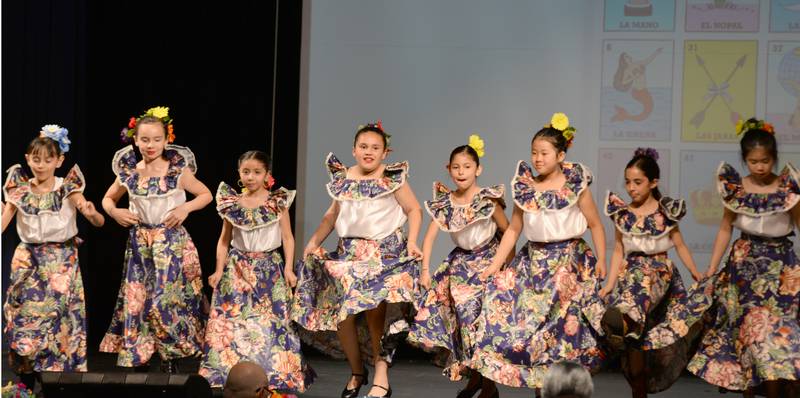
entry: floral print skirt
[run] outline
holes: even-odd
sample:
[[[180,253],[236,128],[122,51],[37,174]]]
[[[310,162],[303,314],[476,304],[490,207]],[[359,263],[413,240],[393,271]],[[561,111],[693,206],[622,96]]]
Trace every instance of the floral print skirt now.
[[[469,362],[472,358],[476,335],[476,321],[480,315],[486,283],[480,281],[479,276],[490,265],[495,255],[499,242],[493,238],[490,242],[472,251],[459,248],[455,248],[433,274],[431,288],[420,296],[417,302],[417,312],[408,337],[409,342],[428,351],[443,349],[448,351],[449,357],[443,374],[455,381],[460,380],[463,372],[469,367]]]
[[[213,295],[210,314],[205,335],[204,353],[199,372],[214,387],[222,387],[231,368],[239,362],[245,360],[260,364],[268,376],[270,390],[292,393],[305,391],[315,375],[302,356],[299,336],[293,331],[289,316],[289,307],[292,293],[283,276],[284,262],[279,250],[264,252],[244,252],[231,247],[223,274]]]
[[[627,347],[635,349],[643,349],[648,331],[665,320],[666,314],[685,301],[686,293],[680,274],[665,252],[649,255],[639,252],[627,254],[623,264],[616,287],[607,298],[608,308],[614,308],[631,321],[628,325],[630,329],[626,335]],[[687,363],[687,346],[683,344],[674,344],[658,350],[648,350],[645,356],[645,363],[648,393],[654,393],[665,390],[677,380]],[[630,380],[631,374],[627,355],[622,355],[623,374]]]
[[[498,272],[487,285],[481,315],[478,320],[476,343],[471,365],[486,377],[499,383],[515,387],[541,388],[550,365],[561,360],[571,360],[579,363],[592,372],[598,371],[605,357],[598,341],[601,335],[600,320],[605,307],[599,297],[600,283],[595,273],[596,259],[584,240],[579,238],[551,243],[527,242],[508,267]]]
[[[35,244],[19,243],[12,257],[10,281],[3,309],[6,341],[17,359],[10,365],[15,372],[22,373],[49,371],[83,372],[87,370],[86,343],[86,321],[84,291],[78,259],[78,247],[81,242],[79,238],[75,237],[65,242]]]
[[[119,353],[117,365],[127,367],[140,366],[147,363],[156,350],[163,360],[169,360],[200,355],[203,341],[202,286],[201,271],[197,249],[184,227],[167,228],[162,225],[155,226],[139,225],[131,228],[123,266],[123,276],[114,314],[109,328],[100,345],[100,352]]]
[[[340,238],[337,251],[328,253],[321,249],[298,263],[298,284],[292,306],[292,319],[303,328],[299,331],[304,341],[332,357],[344,358],[336,332],[339,324],[351,315],[356,315],[378,307],[383,302],[387,303],[385,326],[381,344],[381,358],[390,363],[394,351],[407,334],[410,321],[413,317],[414,292],[419,270],[419,261],[408,255],[405,237],[400,229],[380,240],[353,238]],[[367,325],[363,316],[358,316],[356,320],[362,354],[370,362],[374,362]]]
[[[742,233],[729,251],[725,266],[720,272],[691,289],[686,303],[669,312],[666,321],[649,332],[648,338],[653,341],[653,348],[658,348],[684,340],[697,345],[696,352],[689,362],[687,369],[710,383],[730,390],[741,391],[768,381],[783,379],[800,381],[800,325],[798,318],[800,307],[800,263],[788,238],[765,238]]]

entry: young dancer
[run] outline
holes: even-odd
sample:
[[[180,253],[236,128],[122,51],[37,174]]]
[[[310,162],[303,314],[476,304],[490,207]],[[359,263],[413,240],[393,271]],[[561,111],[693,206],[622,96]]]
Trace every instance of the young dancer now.
[[[601,333],[600,322],[604,307],[599,297],[600,281],[605,275],[605,236],[595,204],[588,187],[592,180],[592,173],[580,163],[565,162],[566,152],[573,140],[575,131],[564,114],[557,113],[545,127],[537,132],[531,143],[531,160],[538,175],[534,176],[530,166],[523,161],[519,162],[511,184],[515,206],[510,225],[504,234],[491,265],[481,275],[481,280],[493,276],[486,289],[482,313],[479,318],[477,340],[472,363],[485,377],[509,386],[536,388],[538,395],[549,366],[563,359],[576,361],[591,371],[597,370],[605,356],[598,346],[598,338]],[[521,232],[528,240],[509,266],[499,271]],[[597,253],[597,258],[581,236],[589,228]]]
[[[462,372],[470,375],[469,384],[457,394],[459,398],[471,397],[479,390],[492,394],[496,391],[495,383],[471,368],[469,364],[475,339],[475,322],[481,311],[485,282],[478,279],[479,274],[490,265],[499,244],[496,233],[502,234],[509,225],[504,212],[504,185],[481,188],[476,182],[483,170],[479,160],[484,154],[484,144],[478,135],[471,135],[469,145],[458,146],[451,152],[447,169],[456,188],[452,190],[443,184],[436,181],[433,187],[433,200],[425,202],[425,206],[432,219],[424,239],[422,268],[420,276],[420,284],[427,289],[418,302],[417,314],[409,336],[409,341],[427,350],[442,349],[450,351],[444,374],[452,380],[460,380]],[[434,243],[439,230],[448,232],[456,246],[434,273],[432,279],[429,273],[430,259]]]
[[[304,392],[313,379],[313,371],[304,361],[300,348],[300,340],[290,325],[291,289],[297,281],[292,269],[294,250],[294,239],[288,212],[296,193],[284,188],[273,190],[269,156],[262,151],[249,151],[240,156],[238,163],[240,193],[224,182],[220,183],[216,196],[217,211],[223,219],[223,225],[217,248],[216,272],[209,276],[209,283],[214,290],[210,315],[205,335],[204,354],[199,373],[207,379],[212,387],[222,387],[232,367],[241,361],[250,361],[260,365],[266,371],[269,389],[286,393]]]
[[[51,371],[83,372],[87,370],[86,344],[86,321],[84,293],[78,258],[79,239],[76,218],[78,211],[95,227],[104,225],[104,218],[84,196],[85,181],[78,164],[74,165],[64,178],[55,176],[55,171],[63,164],[70,145],[67,129],[56,125],[45,125],[37,136],[28,146],[24,156],[30,173],[17,164],[9,169],[3,192],[6,201],[1,215],[3,232],[16,215],[16,229],[21,242],[14,252],[11,264],[10,282],[3,310],[5,323],[4,331],[10,350],[10,368],[20,376],[23,383],[33,391],[38,372]]]
[[[702,279],[678,228],[678,223],[685,214],[686,206],[683,200],[662,196],[658,187],[660,176],[657,150],[650,148],[638,148],[625,168],[625,188],[632,201],[627,205],[622,198],[611,192],[607,194],[605,212],[613,221],[615,228],[615,245],[611,260],[611,271],[607,282],[600,295],[607,298],[608,308],[602,320],[604,331],[614,349],[621,352],[624,373],[632,389],[632,397],[646,397],[648,392],[659,392],[669,387],[680,374],[686,363],[685,358],[678,353],[661,351],[644,353],[642,349],[644,337],[649,329],[663,321],[667,310],[686,298],[686,292],[679,272],[666,253],[673,247],[696,281]]]
[[[326,161],[331,180],[326,189],[333,200],[321,223],[306,245],[298,274],[298,285],[292,310],[292,319],[309,331],[335,331],[338,338],[319,343],[318,347],[330,353],[334,350],[343,351],[351,367],[352,376],[342,392],[341,397],[356,397],[367,376],[359,346],[359,334],[356,319],[363,312],[369,330],[368,341],[376,373],[368,397],[390,397],[392,392],[388,377],[388,369],[394,349],[394,336],[408,327],[407,320],[410,314],[419,267],[418,262],[422,255],[416,243],[421,223],[421,209],[413,192],[407,182],[408,166],[407,162],[383,164],[389,152],[389,137],[379,122],[360,127],[356,132],[352,154],[356,162],[356,166],[346,167],[331,153]],[[320,245],[335,227],[340,238],[337,252],[326,253]],[[407,239],[402,229],[407,220],[409,225]]]
[[[176,359],[200,355],[204,329],[201,312],[202,286],[201,270],[197,250],[188,233],[182,225],[189,213],[203,208],[213,199],[207,187],[194,176],[197,169],[194,155],[188,148],[170,144],[174,140],[173,121],[165,107],[154,107],[138,118],[132,117],[122,137],[132,138],[141,156],[141,160],[137,158],[134,146],[128,146],[116,152],[112,162],[112,168],[117,178],[110,186],[103,199],[103,208],[119,225],[129,228],[130,234],[124,260],[122,281],[113,318],[100,347],[101,352],[119,353],[117,365],[145,370],[153,353],[158,352],[162,361],[162,371],[172,373],[177,371]],[[117,208],[117,203],[127,192],[130,208]],[[186,191],[196,196],[190,202],[186,198]]]
[[[800,379],[800,325],[797,320],[800,309],[800,265],[790,239],[800,219],[798,171],[788,163],[779,175],[772,173],[778,161],[778,149],[772,126],[755,118],[739,123],[736,133],[740,135],[741,156],[749,172],[744,178],[731,166],[723,162],[718,169],[718,187],[725,210],[713,248],[706,280],[690,292],[686,305],[670,312],[666,321],[649,332],[654,349],[697,337],[701,339],[686,369],[711,383],[728,390],[743,391],[746,397],[759,392],[770,398],[796,396],[798,392],[792,384]],[[722,270],[716,273],[732,235],[734,227],[742,232],[729,249]]]

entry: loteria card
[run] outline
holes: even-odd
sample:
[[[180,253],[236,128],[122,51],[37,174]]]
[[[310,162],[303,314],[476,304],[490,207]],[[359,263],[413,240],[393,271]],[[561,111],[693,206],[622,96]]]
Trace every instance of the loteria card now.
[[[760,0],[686,0],[686,32],[759,32],[759,22]]]
[[[606,0],[604,6],[604,31],[674,31],[675,25],[675,0]]]
[[[775,33],[788,32],[800,32],[800,0],[770,0],[770,31]]]
[[[603,44],[603,63],[602,78],[600,136],[605,140],[669,141],[671,136],[672,101],[673,95],[673,42],[666,40],[606,40]]]
[[[768,43],[767,55],[766,110],[765,120],[773,124],[780,143],[790,143],[795,144],[800,143],[800,41],[772,41]]]
[[[757,41],[718,41],[687,40],[684,44],[683,84],[682,97],[681,134],[682,141],[717,142],[736,142],[735,125],[740,118],[747,118],[755,114],[757,47]]]

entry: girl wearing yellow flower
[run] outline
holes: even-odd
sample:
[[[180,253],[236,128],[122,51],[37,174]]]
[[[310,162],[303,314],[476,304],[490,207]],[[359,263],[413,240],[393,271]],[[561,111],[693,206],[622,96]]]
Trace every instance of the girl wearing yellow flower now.
[[[497,396],[497,390],[493,381],[480,375],[470,364],[476,333],[474,325],[480,313],[485,283],[476,278],[490,263],[496,252],[499,242],[496,235],[504,232],[509,224],[504,212],[504,185],[498,185],[482,188],[477,185],[477,178],[483,172],[479,159],[484,153],[483,142],[478,135],[471,135],[468,145],[457,146],[451,153],[447,169],[456,188],[452,190],[439,182],[433,184],[433,200],[425,202],[425,206],[432,219],[424,239],[422,268],[420,272],[420,283],[426,290],[417,301],[417,314],[409,336],[410,342],[427,350],[444,349],[450,353],[444,373],[452,380],[459,380],[464,372],[470,375],[469,385],[458,393],[457,398],[472,397],[479,389],[484,397]],[[436,270],[431,278],[429,271],[430,258],[435,240],[439,230],[448,232],[456,247]]]
[[[555,114],[550,123],[535,134],[531,144],[531,160],[537,176],[526,162],[520,160],[511,184],[515,206],[511,221],[489,266],[479,276],[482,281],[491,277],[486,287],[481,316],[477,320],[476,338],[471,364],[485,377],[509,386],[541,389],[545,375],[552,364],[563,359],[576,361],[591,371],[598,371],[604,357],[598,346],[603,305],[599,297],[600,281],[605,275],[605,236],[595,203],[588,188],[592,180],[592,173],[580,163],[565,162],[566,153],[574,137],[574,130],[565,114]],[[520,234],[524,234],[527,241],[506,269],[500,270],[507,256],[511,253]],[[581,237],[588,227],[597,251],[597,257]]]
[[[197,169],[194,154],[186,147],[168,144],[174,137],[171,133],[172,120],[166,107],[155,107],[138,118],[132,118],[122,133],[123,140],[132,139],[141,156],[141,160],[137,159],[133,144],[121,149],[113,157],[112,168],[117,178],[110,186],[102,201],[104,210],[121,226],[129,228],[130,234],[123,267],[123,276],[116,307],[110,326],[101,343],[100,351],[118,353],[117,365],[146,369],[152,354],[157,352],[161,358],[163,372],[176,372],[175,360],[185,357],[198,356],[201,352],[204,328],[201,311],[202,283],[198,252],[190,236],[182,224],[189,214],[206,206],[213,199],[210,190],[193,175]],[[129,208],[118,208],[116,204],[126,193],[129,198]],[[187,202],[186,191],[196,196]]]
[[[795,252],[791,238],[800,222],[800,177],[797,170],[789,163],[778,175],[773,172],[778,159],[778,146],[772,127],[763,121],[753,118],[739,124],[741,156],[749,172],[744,178],[728,163],[721,163],[717,172],[719,193],[725,210],[713,248],[706,280],[691,290],[686,304],[670,312],[666,321],[650,332],[661,337],[652,345],[655,349],[683,343],[698,350],[691,355],[687,369],[707,382],[728,390],[742,391],[749,397],[760,389],[768,397],[782,397],[797,396],[796,386],[800,376],[800,291],[793,280],[800,270],[800,261]],[[742,232],[728,249],[734,228]],[[681,329],[677,330],[669,324],[682,321]],[[717,266],[725,258],[722,269],[717,273]],[[695,345],[689,338],[700,340]],[[689,333],[699,329],[700,333]]]

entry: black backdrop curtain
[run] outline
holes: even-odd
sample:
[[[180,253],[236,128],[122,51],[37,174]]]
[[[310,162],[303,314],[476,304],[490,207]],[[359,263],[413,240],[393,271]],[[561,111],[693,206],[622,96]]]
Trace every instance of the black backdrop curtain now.
[[[259,149],[273,154],[273,172],[278,184],[294,190],[297,158],[297,128],[302,2],[293,0],[210,2],[47,0],[17,0],[2,3],[2,170],[16,163],[24,163],[24,149],[43,124],[56,123],[68,128],[73,145],[57,175],[64,175],[73,164],[79,164],[87,180],[85,196],[99,208],[102,196],[114,178],[110,167],[113,153],[122,146],[118,136],[130,116],[137,116],[151,106],[168,106],[175,121],[176,143],[193,149],[199,164],[198,177],[213,193],[220,181],[236,184],[236,158],[247,149]],[[120,280],[127,232],[106,215],[106,226],[96,230],[79,216],[80,235],[85,241],[79,253],[86,294],[90,352],[95,352],[111,318]],[[189,216],[185,225],[198,247],[205,277],[213,271],[216,244],[221,224],[212,204]],[[18,241],[13,221],[2,238],[3,295],[8,284],[11,255]]]

